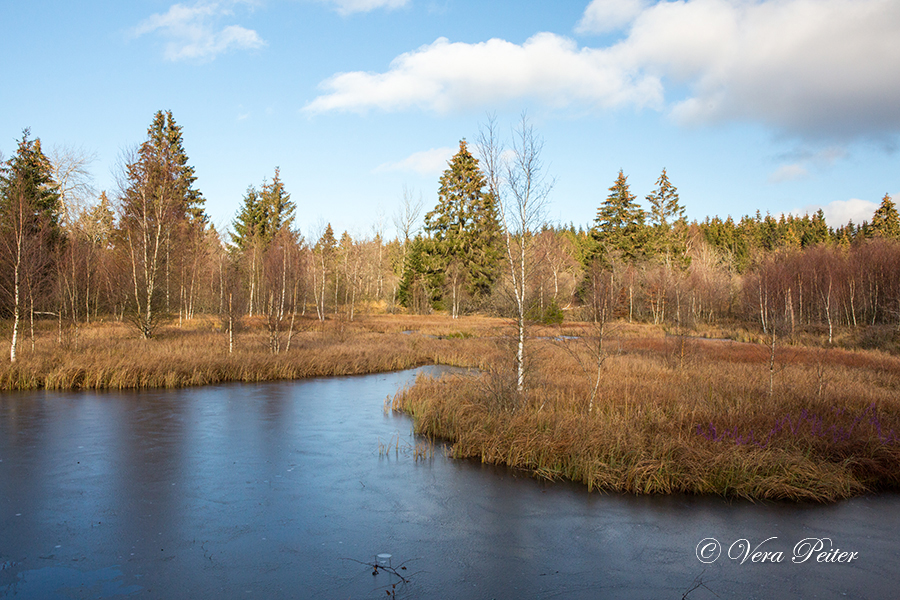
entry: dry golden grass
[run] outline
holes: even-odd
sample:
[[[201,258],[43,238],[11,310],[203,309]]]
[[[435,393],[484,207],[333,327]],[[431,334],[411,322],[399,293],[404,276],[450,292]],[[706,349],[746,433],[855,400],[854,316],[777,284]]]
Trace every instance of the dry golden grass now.
[[[60,345],[55,329],[41,330],[33,352],[26,343],[20,350],[18,363],[0,362],[0,390],[30,389],[169,388],[210,384],[229,381],[256,381],[370,373],[397,370],[428,364],[442,364],[479,367],[483,364],[477,357],[486,353],[477,349],[481,340],[441,339],[420,334],[408,335],[399,332],[415,328],[416,322],[405,324],[402,319],[395,319],[395,332],[375,320],[369,323],[365,318],[353,323],[299,319],[290,350],[274,354],[270,352],[268,335],[261,322],[248,321],[244,330],[236,336],[235,351],[229,355],[226,337],[212,320],[196,320],[179,327],[172,325],[162,328],[155,339],[141,340],[134,329],[118,322],[80,327],[77,342],[70,338]],[[452,334],[452,324],[443,327]],[[287,340],[282,333],[282,346]]]
[[[598,395],[591,410],[588,401],[591,383],[562,343],[586,353],[579,341],[542,341],[537,346],[531,388],[525,399],[517,397],[501,367],[480,376],[421,380],[395,397],[394,406],[413,415],[420,433],[452,440],[454,457],[469,457],[529,470],[539,477],[573,479],[591,488],[636,493],[711,493],[755,499],[829,501],[900,485],[900,359],[876,353],[798,348],[780,348],[770,394],[769,349],[759,345],[650,336],[639,339],[631,335],[605,341],[609,355],[603,365]]]

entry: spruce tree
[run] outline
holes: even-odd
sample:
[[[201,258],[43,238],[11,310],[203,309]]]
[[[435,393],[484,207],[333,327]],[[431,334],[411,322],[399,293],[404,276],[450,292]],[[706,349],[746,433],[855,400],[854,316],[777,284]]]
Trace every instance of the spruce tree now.
[[[880,206],[875,212],[871,223],[869,226],[869,231],[871,235],[889,239],[900,239],[900,217],[894,203],[889,195],[886,193]]]
[[[664,168],[656,183],[656,189],[650,194],[646,198],[650,205],[649,223],[652,228],[652,238],[653,251],[659,255],[667,262],[674,260],[685,266],[687,261],[685,254],[686,250],[687,223],[677,190],[670,182]]]
[[[124,184],[119,201],[119,227],[125,243],[122,250],[125,260],[131,263],[132,285],[128,286],[133,304],[130,316],[144,338],[152,337],[162,309],[169,309],[170,275],[175,268],[184,268],[185,255],[191,248],[190,240],[204,232],[207,221],[203,208],[204,200],[201,193],[193,188],[196,178],[183,147],[181,127],[176,125],[171,111],[157,111],[148,130],[147,139],[139,148],[133,161],[125,166]]]
[[[172,195],[178,199],[178,215],[193,222],[204,223],[208,220],[204,210],[205,200],[200,192],[193,187],[196,180],[194,167],[188,164],[188,157],[183,144],[182,127],[176,124],[171,111],[158,111],[154,116],[153,122],[148,130],[148,138],[141,148],[142,159],[154,161],[169,181],[164,182],[172,187]]]
[[[15,200],[14,196],[18,193],[23,194],[24,203],[28,207],[27,226],[32,233],[43,227],[49,232],[48,240],[56,242],[61,235],[60,224],[61,204],[58,186],[54,180],[50,159],[43,153],[40,138],[29,140],[30,130],[26,128],[15,154],[0,167],[0,204],[7,211]]]
[[[614,185],[609,188],[610,193],[597,212],[592,233],[594,240],[598,246],[597,253],[607,261],[610,253],[619,253],[628,260],[635,260],[643,255],[645,240],[645,213],[636,202],[636,196],[631,193],[624,172],[620,170]]]
[[[247,187],[241,207],[232,225],[234,231],[230,233],[232,244],[243,253],[248,249],[253,240],[258,239],[265,220],[263,207],[258,192],[253,185]]]
[[[272,182],[264,181],[260,190],[253,186],[249,186],[244,196],[240,210],[233,223],[234,230],[231,234],[232,245],[245,252],[252,242],[260,243],[263,248],[268,246],[282,227],[289,227],[293,222],[296,207],[280,178],[280,171],[277,167]]]
[[[491,194],[485,193],[486,179],[479,167],[479,162],[468,150],[466,140],[461,140],[458,152],[451,160],[440,180],[438,205],[425,216],[425,230],[432,242],[426,245],[429,258],[425,261],[432,274],[433,284],[439,287],[444,272],[453,261],[460,264],[464,274],[468,293],[475,296],[488,294],[499,276],[500,258],[500,230],[496,200]]]
[[[669,181],[666,170],[664,168],[656,183],[657,188],[646,197],[650,205],[648,219],[651,226],[660,229],[666,229],[672,227],[676,222],[685,220],[684,208],[681,204],[676,187]]]

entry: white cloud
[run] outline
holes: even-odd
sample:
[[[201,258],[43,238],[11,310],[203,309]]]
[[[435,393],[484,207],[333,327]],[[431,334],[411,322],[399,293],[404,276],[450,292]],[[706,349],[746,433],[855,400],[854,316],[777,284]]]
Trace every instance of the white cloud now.
[[[406,158],[396,162],[382,164],[375,169],[375,172],[395,171],[406,172],[414,172],[424,176],[434,175],[442,173],[447,168],[448,162],[452,157],[456,151],[454,148],[446,147],[441,147],[418,152],[413,154]]]
[[[333,5],[339,14],[343,15],[347,15],[360,12],[369,12],[377,9],[384,8],[390,10],[402,7],[408,4],[410,0],[319,0],[322,2]]]
[[[166,14],[153,14],[134,29],[135,36],[156,33],[167,39],[164,55],[167,60],[174,61],[190,59],[202,61],[212,60],[220,54],[232,49],[252,49],[262,47],[265,43],[255,31],[236,25],[225,26],[220,29],[215,24],[221,17],[232,14],[228,7],[216,2],[208,3],[201,2],[191,6],[176,4],[172,5]]]
[[[648,107],[668,112],[682,125],[706,125],[732,121],[759,123],[778,133],[817,141],[890,136],[900,131],[900,1],[893,0],[682,0],[666,2],[595,0],[589,4],[577,29],[586,32],[628,28],[618,42],[601,48],[579,47],[573,40],[551,33],[539,33],[520,45],[496,38],[476,44],[452,43],[445,38],[396,57],[386,71],[338,73],[321,84],[323,93],[305,107],[310,112],[423,109],[442,113],[471,108],[495,108],[498,104],[537,100],[553,107],[604,109],[623,106]],[[664,85],[670,92],[666,103]]]
[[[575,103],[608,107],[628,104],[638,106],[660,106],[662,98],[659,81],[652,77],[634,78],[617,64],[614,56],[604,51],[577,47],[572,40],[549,33],[539,33],[520,45],[499,39],[474,44],[452,43],[444,38],[397,57],[385,73],[354,72],[337,74],[320,85],[327,92],[305,106],[308,112],[322,112],[332,110],[364,111],[373,108],[391,111],[417,108],[443,113],[469,108],[492,106],[525,98],[536,98],[552,106],[564,107]]]
[[[880,135],[886,130],[900,129],[900,68],[900,4],[896,0],[692,0],[658,3],[637,17],[627,38],[616,47],[634,68],[662,75],[668,83],[687,85],[690,95],[675,104],[671,113],[683,124],[705,124],[733,120],[761,122],[780,132],[812,138],[847,138],[863,135]]]
[[[593,0],[586,9],[583,16],[575,30],[580,33],[605,33],[618,30],[630,24],[649,4],[649,0]]]
[[[838,227],[846,224],[850,220],[859,225],[864,221],[871,221],[874,213],[880,204],[860,199],[851,199],[844,201],[834,201],[826,205],[809,205],[801,209],[792,211],[793,214],[800,216],[807,214],[811,215],[821,209],[823,210],[827,224],[831,227]]]
[[[808,177],[809,173],[805,167],[798,163],[791,163],[793,164],[784,165],[775,171],[769,178],[769,183],[777,183],[801,179]]]

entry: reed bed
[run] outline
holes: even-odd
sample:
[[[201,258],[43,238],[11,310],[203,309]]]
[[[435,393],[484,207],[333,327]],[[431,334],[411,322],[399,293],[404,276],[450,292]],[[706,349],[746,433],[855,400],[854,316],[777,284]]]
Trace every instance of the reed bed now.
[[[476,377],[422,378],[394,398],[393,407],[413,415],[418,433],[452,441],[452,456],[521,468],[546,479],[569,479],[586,484],[589,489],[636,493],[694,493],[758,499],[828,502],[873,491],[900,487],[900,359],[881,354],[798,348],[779,348],[774,375],[768,367],[768,347],[728,342],[629,336],[606,341],[608,354],[601,368],[599,390],[592,407],[588,401],[593,383],[579,367],[572,351],[561,351],[559,341],[545,340],[535,350],[531,386],[525,397],[516,394],[503,365]]]
[[[58,342],[54,331],[43,331],[33,350],[24,347],[17,363],[0,363],[0,391],[36,389],[63,390],[88,389],[173,388],[229,382],[251,382],[394,371],[430,364],[480,367],[494,346],[482,340],[457,338],[443,339],[436,336],[379,331],[379,326],[363,321],[351,323],[321,322],[306,319],[299,323],[288,350],[284,332],[281,340],[282,350],[276,354],[271,351],[267,331],[257,324],[249,323],[237,337],[234,352],[229,354],[226,335],[209,322],[196,322],[163,328],[155,339],[141,340],[126,324],[110,323],[81,328],[77,341]]]

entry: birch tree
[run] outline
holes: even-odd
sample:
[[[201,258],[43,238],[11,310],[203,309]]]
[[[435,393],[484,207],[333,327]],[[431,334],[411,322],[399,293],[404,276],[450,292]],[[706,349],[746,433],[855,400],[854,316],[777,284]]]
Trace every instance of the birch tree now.
[[[481,165],[486,177],[489,194],[498,201],[506,257],[515,304],[517,337],[516,350],[516,387],[519,395],[526,391],[527,358],[526,353],[527,327],[526,315],[530,301],[529,281],[534,265],[530,248],[542,224],[552,185],[546,174],[542,160],[543,139],[535,134],[527,115],[523,113],[519,125],[513,133],[511,152],[506,154],[499,139],[495,117],[490,117],[480,131],[478,144]]]
[[[176,125],[171,113],[158,111],[149,129],[147,140],[125,160],[119,194],[119,220],[124,252],[131,272],[130,291],[133,303],[130,317],[144,339],[151,338],[160,319],[162,307],[157,296],[168,289],[168,274],[170,241],[177,238],[179,224],[188,227],[202,227],[206,220],[203,210],[203,197],[193,186],[195,179],[183,148],[180,127]]]
[[[58,187],[52,176],[51,161],[42,153],[40,139],[29,140],[30,131],[26,129],[18,146],[17,153],[4,163],[0,172],[0,257],[4,263],[4,285],[12,302],[13,329],[10,350],[10,362],[17,362],[17,348],[24,295],[29,297],[33,323],[34,301],[33,283],[41,279],[41,273],[47,266],[52,249],[62,240],[59,225],[59,198]]]

